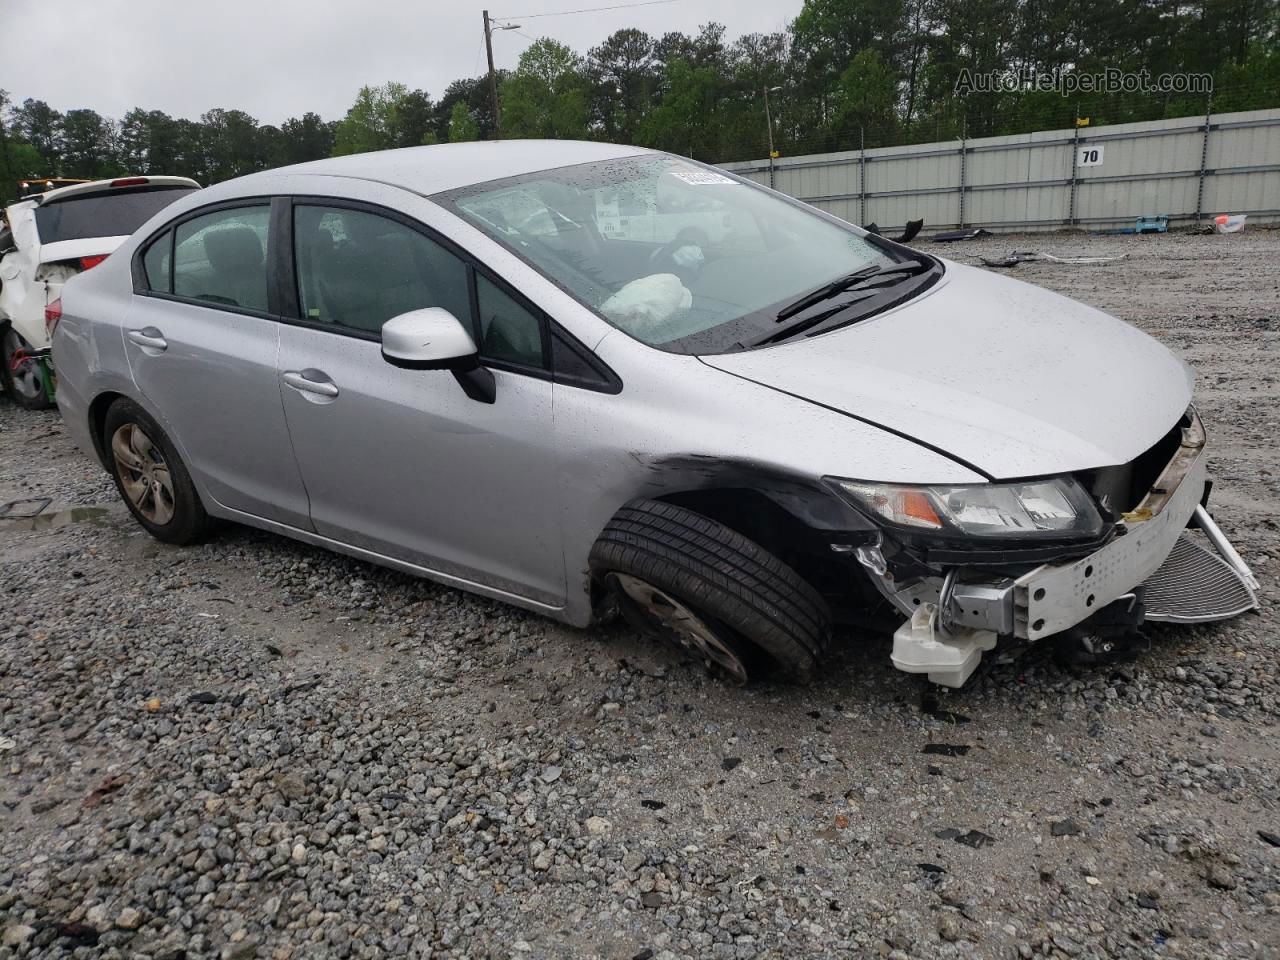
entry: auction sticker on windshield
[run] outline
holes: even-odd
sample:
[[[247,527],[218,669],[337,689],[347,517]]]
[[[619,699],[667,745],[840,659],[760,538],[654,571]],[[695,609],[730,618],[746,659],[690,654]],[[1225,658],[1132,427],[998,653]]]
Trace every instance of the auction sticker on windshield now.
[[[726,176],[710,171],[694,170],[670,170],[669,173],[687,183],[694,185],[723,184],[734,184],[738,182]]]

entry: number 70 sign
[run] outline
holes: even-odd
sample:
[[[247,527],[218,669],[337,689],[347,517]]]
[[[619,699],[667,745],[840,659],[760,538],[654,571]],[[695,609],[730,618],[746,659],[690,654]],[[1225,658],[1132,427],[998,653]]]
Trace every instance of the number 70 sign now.
[[[1104,161],[1104,145],[1090,145],[1077,148],[1076,165],[1080,167],[1095,166],[1102,165]]]

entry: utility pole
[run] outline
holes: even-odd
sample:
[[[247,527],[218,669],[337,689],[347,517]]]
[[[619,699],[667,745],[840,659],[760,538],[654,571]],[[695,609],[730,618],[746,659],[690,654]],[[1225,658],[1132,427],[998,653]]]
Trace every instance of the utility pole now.
[[[777,155],[775,147],[769,100],[769,92],[774,91],[779,91],[783,88],[779,86],[772,87],[764,86],[764,101],[768,134],[769,159],[768,163],[769,177],[769,188],[774,188],[774,162]]]
[[[492,48],[492,34],[494,30],[515,30],[519,28],[520,24],[498,23],[491,19],[487,10],[483,10],[483,18],[485,39],[494,123],[494,139],[501,139],[501,129],[499,112],[500,108],[498,87]]]
[[[492,28],[489,14],[486,8],[483,12],[483,19],[488,68],[489,83],[490,83],[494,124],[494,136],[497,141],[501,139],[498,90],[492,48]]]

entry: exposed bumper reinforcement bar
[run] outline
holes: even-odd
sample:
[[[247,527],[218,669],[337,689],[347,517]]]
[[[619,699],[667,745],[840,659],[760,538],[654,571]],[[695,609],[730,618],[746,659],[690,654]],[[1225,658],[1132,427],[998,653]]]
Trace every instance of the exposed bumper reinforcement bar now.
[[[1205,622],[1233,617],[1257,606],[1257,580],[1201,503],[1207,476],[1205,437],[1198,418],[1193,418],[1179,449],[1137,509],[1124,516],[1120,536],[1086,557],[1064,564],[1044,564],[1015,579],[958,581],[954,570],[946,576],[934,602],[924,602],[895,633],[893,663],[901,670],[928,674],[933,682],[960,687],[999,635],[1035,641],[1069,630],[1141,586],[1147,620],[1176,622]],[[1188,530],[1199,526],[1213,550],[1202,545]]]

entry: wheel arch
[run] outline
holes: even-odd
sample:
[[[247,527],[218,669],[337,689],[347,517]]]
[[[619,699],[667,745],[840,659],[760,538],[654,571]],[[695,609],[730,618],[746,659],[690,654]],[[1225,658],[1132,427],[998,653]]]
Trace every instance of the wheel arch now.
[[[678,506],[712,519],[754,542],[796,570],[837,609],[877,600],[871,583],[851,570],[850,553],[837,548],[868,542],[877,532],[873,524],[830,492],[819,480],[790,474],[758,464],[696,457],[679,457],[652,464],[649,480],[634,496]],[[606,594],[593,570],[590,578],[592,607],[597,609]]]
[[[88,406],[87,415],[91,437],[96,455],[103,468],[109,471],[111,469],[103,436],[107,411],[117,399],[127,398],[125,394],[109,390],[96,395]]]

